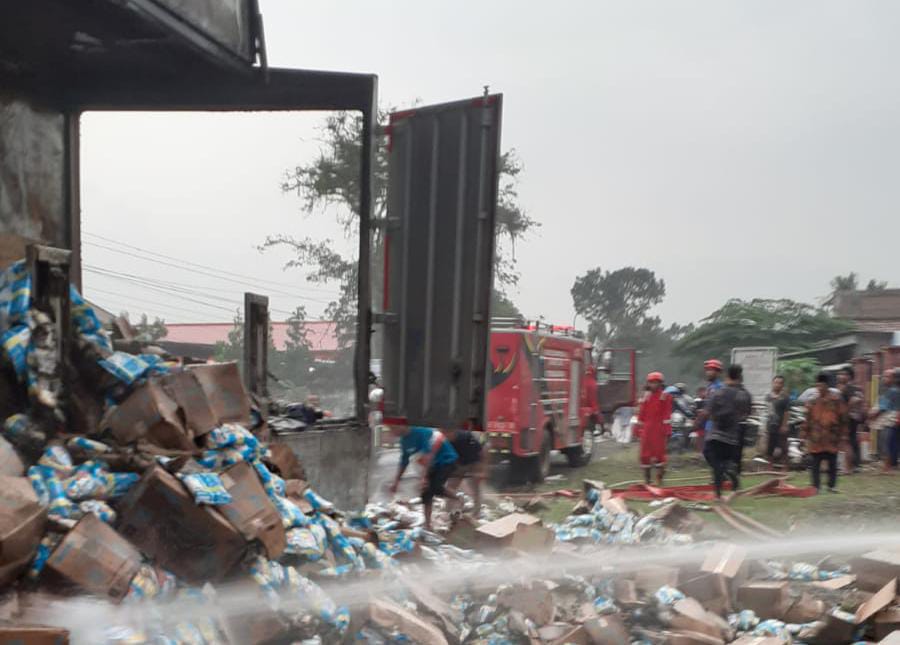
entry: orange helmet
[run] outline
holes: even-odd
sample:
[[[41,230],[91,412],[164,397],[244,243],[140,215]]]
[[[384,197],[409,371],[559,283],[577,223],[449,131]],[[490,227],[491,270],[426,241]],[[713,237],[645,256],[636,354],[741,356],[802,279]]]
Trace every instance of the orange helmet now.
[[[657,371],[658,372],[652,372],[647,375],[647,382],[652,382],[654,381],[662,383],[665,379],[662,373]]]
[[[713,369],[721,371],[723,368],[722,362],[717,359],[710,359],[704,362],[704,369]]]

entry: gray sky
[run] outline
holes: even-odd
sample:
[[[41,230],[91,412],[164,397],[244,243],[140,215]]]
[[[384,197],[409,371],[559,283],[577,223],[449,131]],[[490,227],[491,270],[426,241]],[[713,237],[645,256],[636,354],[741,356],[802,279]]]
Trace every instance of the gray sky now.
[[[527,168],[520,184],[521,204],[544,226],[517,247],[522,279],[514,298],[526,314],[563,322],[573,319],[569,288],[577,275],[592,267],[647,266],[666,280],[669,295],[658,311],[666,322],[697,320],[731,297],[786,297],[811,301],[825,293],[831,276],[851,270],[900,285],[892,260],[900,232],[897,204],[900,197],[900,76],[895,72],[900,49],[900,4],[887,0],[646,1],[535,3],[505,1],[475,2],[262,0],[270,65],[378,73],[382,103],[437,102],[479,94],[484,83],[504,94],[503,147],[516,147]],[[258,254],[253,247],[270,233],[340,237],[325,218],[301,219],[298,198],[281,194],[277,185],[284,170],[316,153],[314,115],[106,115],[84,117],[83,199],[85,232],[248,276],[297,286],[267,285],[291,294],[273,298],[275,308],[287,311],[303,301],[315,316],[329,294],[309,289],[298,274],[280,271],[287,253]],[[87,264],[203,289],[222,289],[204,305],[188,293],[149,290],[122,279],[86,274],[87,293],[110,308],[164,314],[168,320],[227,320],[244,287],[93,246],[84,247]],[[86,241],[115,246],[88,235]]]

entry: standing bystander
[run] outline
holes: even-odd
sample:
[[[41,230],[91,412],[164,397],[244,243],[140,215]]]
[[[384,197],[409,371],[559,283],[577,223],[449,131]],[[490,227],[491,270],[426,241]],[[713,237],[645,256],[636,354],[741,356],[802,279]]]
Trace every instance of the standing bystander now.
[[[828,374],[822,373],[817,377],[816,388],[819,394],[807,403],[807,417],[803,431],[807,450],[812,458],[811,473],[813,486],[819,491],[821,484],[821,464],[827,461],[829,466],[828,492],[837,492],[837,454],[846,441],[847,431],[847,407],[841,395],[830,390]]]
[[[750,414],[753,399],[742,384],[744,371],[740,365],[731,365],[728,370],[728,378],[724,387],[719,388],[708,403],[709,419],[712,424],[712,428],[707,437],[704,454],[712,469],[717,500],[720,499],[725,478],[729,479],[735,492],[739,487],[739,468],[741,433],[740,425]]]
[[[766,396],[767,413],[766,417],[767,437],[767,456],[771,463],[786,467],[788,448],[788,437],[790,414],[790,397],[785,389],[785,381],[783,376],[778,375],[773,378],[771,390]]]
[[[848,431],[847,435],[849,446],[851,450],[850,461],[847,467],[847,471],[859,472],[861,464],[861,458],[858,434],[859,429],[865,418],[865,408],[864,395],[861,389],[853,383],[854,373],[853,368],[845,367],[838,372],[837,379],[838,389],[847,408],[848,418]]]

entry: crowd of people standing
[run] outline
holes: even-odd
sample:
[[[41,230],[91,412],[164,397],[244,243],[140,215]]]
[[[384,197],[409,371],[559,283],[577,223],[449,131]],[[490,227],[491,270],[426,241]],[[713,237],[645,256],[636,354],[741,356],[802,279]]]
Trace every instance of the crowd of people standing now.
[[[775,467],[788,468],[788,440],[793,426],[799,425],[799,438],[803,441],[813,486],[821,491],[823,475],[827,469],[826,489],[830,492],[837,492],[840,452],[847,455],[846,472],[859,472],[862,461],[860,435],[867,426],[878,430],[879,452],[883,459],[883,473],[896,473],[900,448],[900,368],[884,372],[881,392],[877,407],[867,409],[863,391],[853,383],[853,371],[848,366],[837,373],[835,386],[831,386],[831,376],[824,372],[818,375],[815,385],[795,400],[787,391],[784,376],[775,376],[765,399],[765,421],[766,455]],[[704,363],[707,384],[700,394],[694,431],[698,446],[711,469],[716,496],[720,498],[727,483],[733,491],[739,489],[744,446],[755,441],[755,435],[748,434],[753,398],[743,385],[743,368],[736,364],[724,369],[720,360],[710,359]],[[647,386],[638,411],[635,429],[640,441],[640,461],[646,484],[662,485],[667,463],[667,447],[671,429],[672,397],[664,388],[664,376],[659,372],[651,372],[647,378]],[[797,403],[803,406],[802,413],[795,416],[792,411]],[[650,476],[655,467],[655,480]]]

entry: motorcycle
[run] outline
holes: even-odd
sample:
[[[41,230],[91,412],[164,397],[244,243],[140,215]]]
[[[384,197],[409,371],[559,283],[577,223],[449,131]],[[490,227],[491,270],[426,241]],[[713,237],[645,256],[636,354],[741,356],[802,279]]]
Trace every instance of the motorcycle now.
[[[691,443],[694,437],[693,429],[697,412],[696,399],[685,394],[683,387],[675,386],[666,391],[673,396],[673,410],[670,418],[671,422],[671,433],[668,443],[669,452],[676,453],[681,453],[691,448]]]

